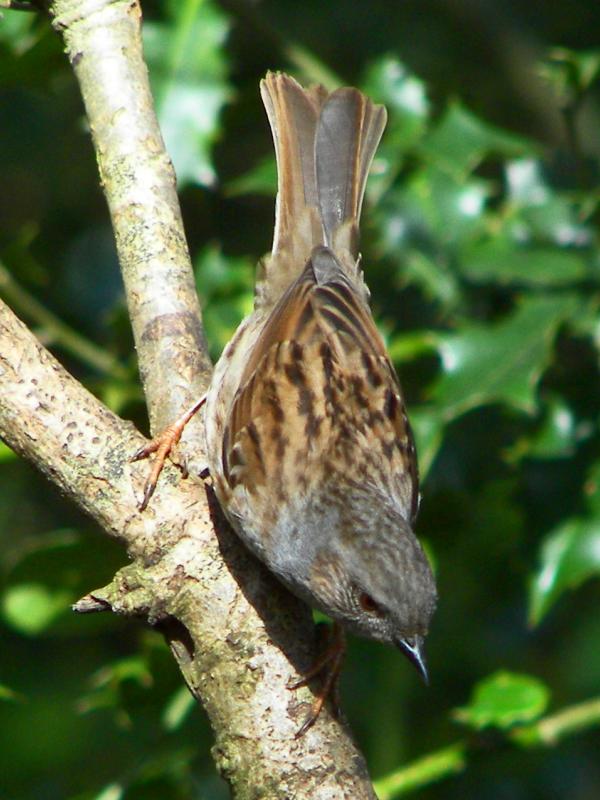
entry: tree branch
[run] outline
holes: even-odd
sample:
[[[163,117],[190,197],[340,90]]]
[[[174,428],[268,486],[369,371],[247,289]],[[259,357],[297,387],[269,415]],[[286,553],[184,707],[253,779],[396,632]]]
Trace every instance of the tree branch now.
[[[286,687],[316,658],[310,610],[284,590],[245,550],[223,520],[212,493],[197,480],[184,480],[169,466],[149,509],[142,514],[136,508],[147,465],[131,465],[128,459],[143,441],[132,425],[112,414],[70,376],[6,307],[0,304],[0,435],[18,452],[36,464],[48,477],[111,534],[123,540],[135,562],[120,571],[109,586],[91,592],[78,607],[84,612],[109,607],[119,613],[143,616],[163,630],[190,690],[205,706],[217,738],[213,751],[220,771],[230,783],[234,797],[296,798],[374,797],[363,759],[354,746],[345,727],[325,711],[312,729],[298,741],[294,737],[310,706],[312,696],[308,688],[292,693]],[[61,33],[81,87],[114,228],[153,427],[160,427],[203,389],[208,379],[209,367],[175,189],[174,175],[155,118],[141,49],[139,4],[133,0],[57,0],[49,5],[55,29]],[[202,428],[199,421],[188,442],[197,450]]]
[[[142,51],[140,24],[141,12],[138,2],[127,0],[57,0],[50,5],[54,27],[62,36],[81,91],[94,143],[102,184],[110,211],[144,388],[153,431],[162,429],[207,388],[211,367],[201,325],[201,315],[176,190],[176,178],[159,129]],[[194,435],[200,439],[198,425]]]
[[[59,487],[110,533],[125,541],[136,561],[120,571],[110,585],[90,593],[81,611],[110,607],[118,613],[145,617],[164,632],[189,687],[207,710],[218,740],[214,749],[219,769],[231,783],[236,799],[253,796],[254,786],[266,787],[264,797],[296,796],[322,798],[334,796],[373,797],[364,763],[343,727],[327,714],[298,742],[294,736],[310,706],[311,694],[307,689],[293,694],[286,688],[313,660],[311,616],[305,606],[293,598],[246,552],[220,516],[217,504],[199,482],[171,479],[179,474],[173,469],[145,514],[138,511],[135,503],[146,469],[127,460],[143,439],[131,425],[110,412],[66,372],[4,304],[0,303],[0,436],[16,451],[33,462]]]

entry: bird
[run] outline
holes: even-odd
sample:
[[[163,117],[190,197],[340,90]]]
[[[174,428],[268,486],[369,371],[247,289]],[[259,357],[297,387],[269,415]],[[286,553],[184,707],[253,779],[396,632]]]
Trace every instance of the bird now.
[[[240,539],[294,595],[334,620],[332,644],[296,688],[326,667],[327,675],[301,733],[314,723],[339,674],[345,631],[398,647],[428,682],[424,645],[437,601],[436,583],[427,557],[414,531],[419,499],[417,455],[398,377],[373,318],[359,250],[359,224],[367,176],[387,120],[387,111],[352,86],[329,91],[319,84],[305,88],[285,73],[269,71],[259,86],[274,141],[278,174],[274,237],[271,253],[258,263],[253,312],[242,322],[217,363],[206,397],[195,404],[192,413],[203,403],[208,468],[219,504]]]

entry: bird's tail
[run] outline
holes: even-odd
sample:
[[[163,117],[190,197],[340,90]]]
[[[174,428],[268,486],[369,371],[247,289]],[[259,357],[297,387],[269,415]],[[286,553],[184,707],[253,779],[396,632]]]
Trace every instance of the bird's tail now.
[[[387,116],[384,106],[377,105],[355,88],[341,88],[329,93],[322,85],[304,89],[292,78],[284,74],[269,72],[261,84],[261,93],[272,131],[277,158],[278,186],[274,240],[271,255],[266,259],[263,291],[265,304],[274,303],[290,284],[302,271],[314,247],[322,245],[332,249],[342,264],[354,270],[358,252],[359,220],[368,171],[385,126]]]

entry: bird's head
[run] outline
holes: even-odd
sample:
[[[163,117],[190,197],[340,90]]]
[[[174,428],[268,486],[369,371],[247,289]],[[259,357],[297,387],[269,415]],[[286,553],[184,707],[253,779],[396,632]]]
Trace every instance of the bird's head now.
[[[351,504],[339,514],[337,534],[326,536],[326,543],[316,552],[310,575],[311,592],[320,608],[348,630],[361,636],[397,646],[413,664],[427,682],[427,673],[424,654],[424,643],[437,600],[436,586],[428,560],[410,525],[399,510],[388,502],[364,503],[364,499]]]

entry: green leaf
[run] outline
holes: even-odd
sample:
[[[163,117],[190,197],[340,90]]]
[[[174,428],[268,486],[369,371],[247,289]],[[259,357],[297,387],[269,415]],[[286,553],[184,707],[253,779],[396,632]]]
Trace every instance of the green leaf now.
[[[117,686],[126,682],[132,682],[145,689],[149,688],[153,682],[152,674],[149,670],[146,658],[140,654],[122,658],[104,667],[95,674],[93,681],[95,688],[101,688],[110,685]]]
[[[532,151],[533,147],[532,143],[486,123],[458,104],[453,102],[449,107],[441,121],[422,143],[421,148],[424,155],[445,170],[459,178],[464,178],[476,168],[486,156],[493,154],[508,157],[514,157]]]
[[[210,347],[212,356],[216,358],[235,332],[242,319],[251,312],[253,305],[254,265],[246,258],[225,256],[217,246],[209,245],[201,251],[195,262],[195,273],[198,290],[204,302],[203,313],[203,321]]]
[[[362,88],[368,95],[386,106],[388,114],[387,126],[375,156],[367,188],[367,196],[371,202],[377,203],[401,169],[405,156],[423,137],[429,119],[430,107],[424,84],[393,56],[386,56],[371,64],[362,83]]]
[[[528,297],[521,302],[514,313],[495,325],[465,324],[459,333],[440,334],[438,349],[442,364],[443,374],[434,389],[433,396],[437,403],[443,406],[445,419],[451,419],[478,405],[500,402],[531,414],[536,408],[535,390],[538,382],[550,359],[553,340],[559,325],[577,308],[572,295],[550,298]]]
[[[550,50],[548,59],[540,68],[540,73],[552,86],[561,104],[573,102],[589,89],[597,79],[600,72],[600,50],[596,49],[583,51],[577,51],[558,47]]]
[[[23,697],[13,690],[4,684],[0,684],[0,701],[10,702],[21,701],[23,700]]]
[[[13,546],[10,561],[6,566],[5,582],[0,609],[0,613],[7,623],[21,632],[30,635],[37,635],[45,631],[63,637],[68,630],[77,630],[80,637],[87,629],[90,634],[100,625],[105,625],[109,615],[96,615],[99,619],[82,628],[81,621],[71,611],[70,605],[88,590],[92,581],[98,581],[99,563],[108,578],[122,561],[123,556],[119,546],[100,537],[83,538],[77,531],[69,529],[59,529],[52,531],[46,531],[43,536],[26,538]]]
[[[538,718],[546,710],[549,699],[549,691],[541,681],[529,675],[499,671],[478,683],[474,689],[468,705],[454,710],[453,717],[460,722],[477,730],[493,727],[505,730],[516,724],[530,722]]]
[[[441,258],[433,258],[417,250],[409,250],[402,260],[402,270],[408,281],[420,287],[426,298],[438,301],[441,305],[452,308],[459,305],[461,297],[460,287],[455,271],[450,269],[447,263]]]
[[[558,397],[550,402],[541,427],[527,449],[527,458],[548,458],[567,457],[573,455],[579,437],[576,419],[571,408]]]
[[[584,258],[574,250],[560,249],[556,247],[520,247],[503,238],[496,237],[476,243],[462,252],[460,272],[474,282],[495,282],[501,284],[515,283],[524,286],[560,286],[584,279],[587,273],[587,268]]]
[[[10,449],[7,445],[0,441],[0,463],[11,461],[16,459],[16,455],[13,450]]]
[[[94,800],[122,800],[126,791],[122,784],[113,783],[106,786],[94,797]]]
[[[173,0],[167,4],[169,23],[147,22],[144,28],[144,45],[150,71],[159,119],[168,152],[173,160],[180,187],[191,182],[207,185],[214,184],[215,174],[211,157],[212,146],[220,130],[219,118],[222,107],[232,94],[226,79],[227,65],[223,45],[229,31],[228,17],[210,0]]]
[[[410,177],[403,180],[402,188],[394,188],[387,192],[377,204],[372,215],[378,229],[380,250],[399,264],[399,269],[422,285],[428,294],[444,301],[456,302],[460,293],[452,263],[453,259],[448,247],[486,234],[485,205],[489,191],[486,182],[473,179],[460,179],[447,175],[436,165],[429,165],[415,171]]]
[[[91,690],[80,698],[77,705],[79,713],[85,714],[103,709],[112,709],[116,711],[116,722],[126,728],[131,725],[131,719],[128,711],[126,698],[131,690],[138,690],[147,691],[153,684],[153,679],[146,657],[141,654],[120,659],[104,666],[93,675],[91,682]]]
[[[547,203],[551,190],[544,177],[541,163],[539,159],[527,157],[508,161],[505,166],[507,196],[511,202],[523,206],[540,206]]]
[[[406,184],[403,191],[403,202],[413,214],[420,217],[442,243],[457,242],[482,230],[485,205],[489,192],[489,187],[484,181],[449,175],[435,163],[418,170]]]
[[[530,584],[529,599],[529,620],[531,625],[538,625],[548,611],[566,590],[575,589],[591,576],[600,575],[600,508],[597,514],[581,518],[571,518],[561,524],[545,537],[540,554],[540,565]],[[593,489],[597,493],[597,486]]]
[[[0,20],[0,43],[9,49],[17,57],[22,56],[35,46],[43,34],[41,27],[37,23],[36,15],[32,13],[2,13]]]
[[[180,727],[196,703],[194,698],[186,686],[182,686],[173,694],[163,711],[162,716],[162,723],[164,728],[169,731],[173,731]]]
[[[549,181],[546,168],[540,159],[528,157],[509,161],[505,167],[505,184],[510,215],[507,220],[507,231],[513,241],[525,245],[540,242],[552,242],[561,247],[590,248],[594,241],[594,235],[591,227],[584,222],[581,208],[573,200],[571,196],[558,193]]]
[[[415,141],[419,140],[425,129],[430,111],[430,107],[424,83],[411,73],[406,68],[396,57],[388,55],[371,64],[362,83],[362,88],[367,94],[386,106],[388,113],[388,123],[384,143],[393,141],[394,145],[404,151],[411,148]]]
[[[418,407],[410,410],[410,420],[415,438],[418,457],[420,478],[424,481],[442,443],[445,423],[438,410],[427,407]]]
[[[275,155],[269,155],[258,163],[248,171],[242,175],[227,183],[226,188],[226,194],[230,197],[247,194],[259,194],[274,197],[277,190],[277,173]]]
[[[73,598],[71,592],[65,589],[53,588],[37,583],[22,583],[10,587],[6,590],[2,599],[2,615],[7,624],[22,633],[29,635],[36,635],[48,627],[60,616],[68,610]]]
[[[573,456],[579,444],[592,436],[596,429],[589,420],[578,420],[573,410],[561,397],[555,396],[544,397],[544,412],[540,424],[533,433],[529,433],[521,437],[508,453],[508,461],[517,461],[522,458],[533,459],[547,459],[568,458]]]

